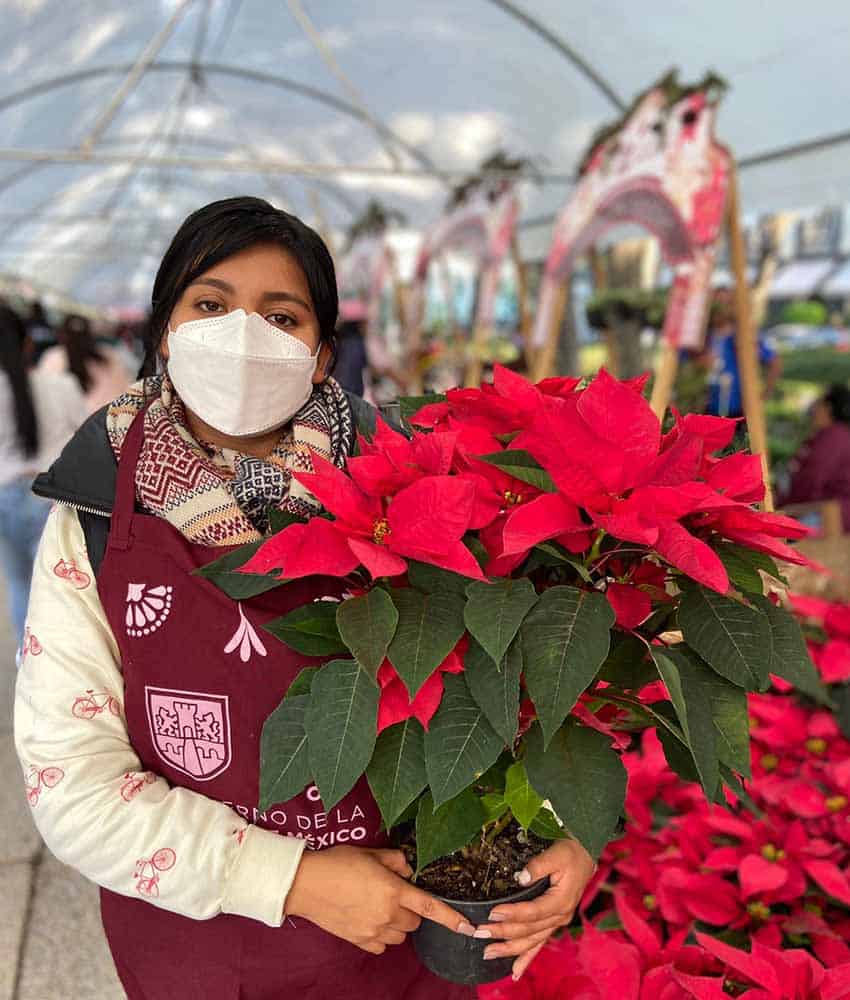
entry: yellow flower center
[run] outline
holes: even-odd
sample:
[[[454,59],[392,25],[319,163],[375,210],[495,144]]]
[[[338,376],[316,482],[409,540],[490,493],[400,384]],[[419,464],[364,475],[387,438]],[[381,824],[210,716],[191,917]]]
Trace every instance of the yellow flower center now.
[[[646,909],[650,911],[654,911],[657,905],[656,898],[653,894],[648,894],[643,897],[643,903]]]
[[[827,742],[822,738],[810,738],[805,742],[806,749],[813,754],[821,755],[827,750]]]
[[[847,797],[843,795],[836,795],[826,799],[825,804],[828,810],[832,812],[837,812],[845,808],[848,803]]]
[[[374,543],[379,545],[383,544],[385,539],[390,533],[390,528],[386,518],[381,518],[374,523],[373,528],[373,539]]]
[[[760,758],[760,762],[765,771],[772,771],[778,766],[779,760],[777,756],[773,754],[765,754]]]
[[[509,490],[504,490],[503,496],[506,506],[510,507],[521,503],[524,495],[517,493],[515,493]]]
[[[761,850],[761,854],[764,859],[772,862],[777,860],[778,854],[777,848],[772,844],[765,844]]]
[[[823,915],[823,911],[821,907],[814,903],[804,903],[803,906],[804,911],[811,913],[819,917]]]
[[[765,921],[770,917],[770,908],[762,902],[755,901],[747,905],[747,912],[754,918],[758,920]]]

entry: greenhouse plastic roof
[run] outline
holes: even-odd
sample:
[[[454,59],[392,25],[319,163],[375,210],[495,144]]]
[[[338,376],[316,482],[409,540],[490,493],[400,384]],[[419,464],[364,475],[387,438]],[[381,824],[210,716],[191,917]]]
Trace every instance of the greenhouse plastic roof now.
[[[499,148],[538,162],[544,182],[521,184],[526,253],[545,254],[552,217],[567,197],[576,166],[592,134],[672,66],[686,82],[714,69],[732,85],[720,109],[718,135],[740,159],[744,209],[748,214],[850,200],[850,18],[845,0],[712,1],[596,0],[580,5],[551,0],[212,0],[0,0],[0,269],[67,292],[82,301],[117,305],[144,304],[160,255],[181,218],[207,201],[240,193],[259,194],[339,234],[373,197],[404,212],[412,228],[427,226],[440,214],[450,184]]]

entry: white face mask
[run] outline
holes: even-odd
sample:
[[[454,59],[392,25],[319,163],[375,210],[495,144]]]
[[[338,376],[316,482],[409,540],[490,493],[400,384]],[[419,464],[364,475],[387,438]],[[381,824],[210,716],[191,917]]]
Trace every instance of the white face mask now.
[[[174,332],[169,327],[167,371],[174,387],[186,406],[206,423],[225,434],[233,436],[258,435],[282,426],[309,400],[313,388],[312,379],[317,367],[317,358],[303,342],[271,324],[258,314],[238,309],[226,314],[182,323]]]

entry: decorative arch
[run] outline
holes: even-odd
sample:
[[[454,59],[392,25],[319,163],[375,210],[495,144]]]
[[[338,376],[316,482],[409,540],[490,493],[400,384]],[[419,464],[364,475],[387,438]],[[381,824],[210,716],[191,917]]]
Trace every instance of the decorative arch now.
[[[538,375],[551,367],[564,301],[562,289],[577,258],[610,229],[625,222],[641,225],[658,238],[662,254],[675,273],[663,334],[670,346],[699,348],[703,342],[717,244],[725,218],[733,158],[714,138],[715,110],[722,89],[714,78],[686,91],[678,85],[672,73],[637,99],[625,118],[596,141],[582,164],[578,183],[557,220],[544,274],[533,339],[537,354],[536,367]]]
[[[480,283],[474,322],[474,352],[467,369],[467,384],[475,384],[479,381],[481,365],[478,355],[493,324],[496,298],[502,265],[511,248],[519,212],[519,203],[512,179],[502,178],[483,182],[425,233],[417,257],[408,313],[408,327],[412,355],[419,348],[424,320],[427,277],[431,264],[449,250],[466,250],[474,256],[479,265]]]

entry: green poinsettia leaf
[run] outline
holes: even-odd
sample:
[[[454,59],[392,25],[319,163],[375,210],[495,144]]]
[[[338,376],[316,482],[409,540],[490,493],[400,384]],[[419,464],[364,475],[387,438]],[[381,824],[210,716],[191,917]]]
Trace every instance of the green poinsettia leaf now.
[[[596,676],[609,651],[611,632],[615,619],[611,605],[602,595],[566,586],[556,586],[545,591],[522,623],[521,636],[525,681],[541,722],[546,744],[550,741],[576,703],[579,697]]]
[[[573,568],[581,579],[588,583],[592,580],[590,572],[580,558],[570,553],[562,546],[554,542],[544,542],[535,546],[527,560],[523,565],[523,572],[530,573],[542,566],[549,567],[569,564]]]
[[[666,761],[671,770],[683,780],[689,783],[699,784],[702,780],[693,755],[688,745],[678,740],[666,729],[658,729],[658,737],[663,749]]]
[[[507,771],[504,798],[514,817],[523,829],[528,829],[543,805],[543,799],[531,785],[528,776],[524,762],[520,760],[514,763]]]
[[[595,730],[583,726],[570,719],[557,731],[547,747],[541,726],[535,723],[527,733],[525,766],[532,785],[539,795],[548,800],[566,828],[594,858],[598,857],[615,832],[624,807],[626,784],[626,772],[618,754],[612,749],[610,739]]]
[[[463,616],[464,598],[458,594],[441,592],[424,594],[412,588],[392,591],[391,597],[399,615],[397,627],[388,651],[389,658],[407,688],[411,699],[415,698],[422,686],[453,649],[465,631]]]
[[[467,586],[468,599],[464,612],[466,628],[496,663],[500,664],[508,649],[516,636],[525,617],[537,602],[537,595],[533,585],[527,578],[516,579],[506,579],[491,583],[475,581]]]
[[[446,397],[444,394],[431,393],[423,395],[404,397],[399,397],[397,401],[399,405],[402,419],[406,422],[410,422],[410,418],[427,405],[429,405],[446,401]]]
[[[286,698],[296,697],[310,694],[313,680],[319,669],[318,667],[307,667],[302,669],[290,685],[284,696]]]
[[[509,449],[504,451],[486,455],[478,456],[479,460],[487,462],[501,469],[513,477],[527,483],[544,492],[552,493],[557,492],[557,487],[549,474],[545,472],[529,452],[519,449]]]
[[[771,628],[766,616],[758,609],[700,586],[692,586],[684,592],[679,609],[678,620],[686,643],[717,673],[746,690],[753,691],[765,690],[768,682],[768,670],[773,655]]]
[[[457,795],[490,768],[504,749],[504,742],[492,726],[470,692],[463,674],[453,675],[445,674],[444,679],[444,692],[442,700],[425,736],[425,756],[428,781],[435,803],[438,807]]]
[[[467,788],[436,809],[431,794],[427,792],[421,797],[416,823],[417,873],[433,861],[447,856],[464,847],[480,834],[486,820],[486,812],[479,799],[471,789]]]
[[[336,623],[337,603],[329,601],[316,601],[310,604],[299,607],[285,615],[266,624],[263,628],[291,648],[306,656],[324,656],[347,653],[347,648],[340,635]]]
[[[347,794],[365,771],[372,757],[375,746],[379,692],[372,678],[353,660],[335,660],[321,667],[313,680],[305,724],[307,733],[310,768],[327,812]]]
[[[712,801],[715,794],[719,779],[718,765],[717,736],[713,720],[709,684],[709,679],[714,673],[705,667],[707,677],[701,676],[696,669],[692,670],[687,658],[670,649],[654,648],[652,654],[660,676],[666,685],[684,733],[706,796]]]
[[[305,518],[280,509],[273,506],[268,509],[269,525],[269,534],[276,534],[293,524],[300,523],[305,523]]]
[[[261,733],[260,758],[259,810],[263,811],[276,803],[285,802],[302,792],[312,779],[309,763],[305,722],[309,698],[306,694],[285,698],[265,722]]]
[[[386,729],[378,736],[373,755],[366,772],[370,787],[380,810],[386,828],[392,827],[410,804],[427,785],[424,752],[424,731],[417,719],[411,718]]]
[[[748,595],[755,594],[761,595],[764,590],[764,583],[756,565],[747,558],[749,550],[727,543],[721,543],[715,546],[715,550],[722,563],[733,586],[738,590]]]
[[[756,606],[766,616],[772,635],[772,656],[769,666],[769,672],[786,680],[799,691],[825,706],[832,707],[832,702],[828,691],[821,681],[818,671],[812,661],[799,624],[790,612],[773,604],[768,598],[753,599]]]
[[[195,570],[194,574],[208,579],[233,600],[247,600],[260,595],[285,584],[290,581],[266,574],[249,574],[238,572],[239,568],[250,560],[266,540],[262,540],[242,546],[226,555]]]
[[[490,656],[473,638],[465,657],[465,676],[470,692],[492,726],[508,746],[512,746],[517,734],[519,721],[520,681],[523,666],[521,646],[519,642],[513,642],[499,667]]]
[[[336,616],[336,626],[343,641],[356,660],[372,677],[376,677],[379,668],[384,659],[396,629],[399,615],[389,594],[382,588],[376,587],[364,594],[344,601],[337,605]]]
[[[412,560],[408,560],[408,581],[412,587],[426,594],[435,593],[455,593],[464,597],[470,581],[467,577],[433,565]]]
[[[549,809],[543,806],[530,825],[529,831],[539,837],[545,840],[550,841],[561,839],[567,839],[570,835],[560,823],[554,813]]]
[[[485,824],[489,824],[500,820],[508,809],[508,805],[501,794],[495,793],[488,793],[480,796],[480,801],[485,811]]]
[[[616,631],[612,633],[610,650],[599,673],[599,679],[627,690],[638,691],[651,682],[657,680],[657,673],[649,655],[647,644],[632,634]]]

